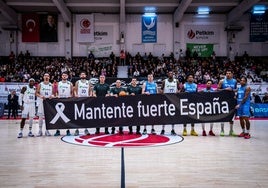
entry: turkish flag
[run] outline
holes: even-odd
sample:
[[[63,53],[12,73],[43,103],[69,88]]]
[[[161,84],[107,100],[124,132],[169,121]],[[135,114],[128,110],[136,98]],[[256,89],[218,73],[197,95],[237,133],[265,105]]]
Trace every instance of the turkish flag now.
[[[40,41],[40,37],[39,35],[40,31],[40,27],[39,18],[38,14],[22,14],[22,42],[38,42]]]

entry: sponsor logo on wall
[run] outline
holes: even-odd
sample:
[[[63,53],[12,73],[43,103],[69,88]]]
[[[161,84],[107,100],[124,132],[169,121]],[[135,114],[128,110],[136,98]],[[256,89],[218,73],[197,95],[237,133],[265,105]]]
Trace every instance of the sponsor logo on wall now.
[[[185,38],[187,43],[218,43],[219,41],[220,35],[219,28],[218,26],[206,25],[185,25]]]
[[[157,16],[155,15],[143,15],[142,18],[142,43],[156,43],[157,41]]]
[[[83,14],[79,15],[76,15],[76,28],[77,38],[77,42],[94,42],[94,18],[93,14]]]

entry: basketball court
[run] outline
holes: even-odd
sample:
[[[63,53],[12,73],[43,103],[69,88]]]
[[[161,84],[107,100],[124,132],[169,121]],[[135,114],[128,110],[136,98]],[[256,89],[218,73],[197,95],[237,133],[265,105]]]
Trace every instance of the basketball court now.
[[[208,136],[206,137],[201,136],[195,137],[191,136],[181,137],[180,142],[164,145],[140,146],[133,147],[125,146],[124,151],[125,179],[125,186],[129,188],[148,187],[154,188],[159,187],[173,188],[174,187],[243,187],[267,187],[268,183],[268,153],[267,149],[268,137],[266,136],[268,131],[267,120],[255,120],[251,119],[251,128],[252,139],[247,140],[243,138],[224,136],[226,137],[219,137],[220,128],[220,124],[216,123],[214,126],[215,137]],[[37,137],[31,138],[25,136],[28,132],[28,126],[27,122],[24,130],[24,137],[18,140],[17,136],[19,129],[19,120],[0,120],[0,130],[1,134],[0,141],[0,187],[91,187],[112,188],[121,186],[121,147],[106,147],[72,144],[63,141],[64,137]],[[236,133],[242,132],[237,119],[235,123],[234,129]],[[182,134],[182,125],[175,125],[176,133]],[[166,136],[171,138],[170,133],[171,125],[166,125]],[[38,123],[36,119],[32,132],[36,134],[38,131]],[[200,124],[196,124],[196,129],[199,134],[202,133]],[[162,126],[155,126],[158,135],[161,130]],[[226,135],[229,131],[229,126],[226,122],[225,127]],[[89,133],[94,133],[95,129],[91,128]],[[79,138],[88,139],[81,135]],[[206,124],[207,130],[209,129],[209,124]],[[188,125],[188,133],[190,129],[190,125]],[[150,126],[147,126],[147,130],[150,130]],[[66,132],[62,129],[61,134]],[[75,131],[71,129],[71,134]],[[123,128],[127,131],[126,127]],[[51,130],[52,133],[56,132]]]

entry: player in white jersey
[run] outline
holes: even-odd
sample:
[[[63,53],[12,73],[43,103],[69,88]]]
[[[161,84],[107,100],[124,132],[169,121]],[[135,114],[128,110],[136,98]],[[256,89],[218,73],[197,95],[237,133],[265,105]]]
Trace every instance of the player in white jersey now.
[[[74,89],[74,96],[77,97],[87,97],[91,96],[91,85],[89,81],[90,80],[86,80],[87,76],[85,72],[81,72],[80,75],[80,80],[76,81]],[[78,136],[79,135],[79,131],[77,128],[74,134],[74,136]],[[87,128],[86,130],[85,128],[84,133],[85,135],[89,135],[90,134]]]
[[[29,85],[25,86],[21,89],[21,92],[19,98],[19,104],[22,111],[22,119],[20,123],[20,131],[18,135],[18,138],[22,138],[23,136],[23,129],[25,125],[26,118],[29,116],[29,131],[28,136],[30,137],[34,137],[34,135],[32,133],[33,117],[34,119],[35,113],[35,101],[36,101],[35,97],[36,89],[34,85],[35,81],[32,77],[30,80],[29,78]]]
[[[44,111],[43,100],[50,99],[54,97],[53,88],[52,82],[51,84],[50,81],[50,75],[47,73],[45,73],[43,77],[43,82],[40,83],[37,87],[36,93],[38,106],[37,114],[39,118],[38,122],[39,124],[39,131],[37,135],[38,137],[43,135],[42,128],[44,116]],[[46,130],[45,135],[47,136],[51,136],[48,130]]]
[[[167,78],[164,80],[163,80],[161,88],[161,92],[165,94],[168,93],[179,93],[179,84],[178,80],[173,77],[173,71],[169,71],[168,74],[168,78]],[[172,135],[176,135],[174,128],[174,124],[172,124],[171,136]],[[160,134],[163,135],[165,134],[165,124],[164,126],[163,124],[162,129]]]
[[[58,84],[57,90],[56,93],[56,97],[61,98],[68,98],[73,96],[73,85],[70,81],[66,80],[68,79],[68,74],[64,72],[63,72],[61,77],[62,79]],[[60,136],[60,131],[57,129],[55,134],[53,135],[56,136]],[[66,135],[69,136],[71,135],[70,132],[69,128],[66,132]]]

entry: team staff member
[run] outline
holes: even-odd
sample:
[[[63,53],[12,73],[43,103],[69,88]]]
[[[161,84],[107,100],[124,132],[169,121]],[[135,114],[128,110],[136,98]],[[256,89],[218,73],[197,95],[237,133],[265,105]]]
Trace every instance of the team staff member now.
[[[237,103],[238,103],[236,107],[237,111],[237,116],[239,116],[241,128],[242,128],[242,133],[240,133],[239,137],[243,137],[246,139],[250,139],[250,123],[249,119],[250,115],[250,103],[251,89],[247,84],[247,78],[243,76],[240,81],[241,87],[238,88],[237,95]]]
[[[229,68],[226,72],[226,77],[222,80],[219,82],[218,87],[218,91],[222,91],[224,90],[232,92],[236,91],[237,87],[237,82],[233,77],[233,71],[230,69]],[[229,136],[238,136],[234,133],[233,128],[233,121],[230,121],[232,122],[228,122],[230,123],[230,127]],[[224,136],[224,123],[221,123],[221,129],[220,136]]]
[[[39,131],[37,135],[38,137],[43,135],[42,128],[44,116],[44,110],[43,101],[47,99],[50,99],[55,97],[55,95],[53,92],[53,86],[51,82],[50,84],[50,75],[47,73],[45,73],[43,77],[44,80],[37,86],[36,94],[38,103],[38,109],[37,113],[39,117],[38,121],[39,127]],[[51,135],[47,129],[45,132],[46,137],[47,136],[51,136]]]
[[[148,79],[142,86],[142,94],[150,95],[153,94],[157,94],[158,92],[157,84],[155,83],[153,79],[154,79],[153,75],[151,72],[149,75],[148,73],[147,79]],[[151,134],[156,134],[155,132],[154,125],[152,125]],[[144,127],[143,134],[147,134],[146,124],[145,126],[144,124]]]
[[[206,83],[206,88],[201,91],[202,92],[214,92],[214,90],[212,88],[212,80],[207,80]],[[211,136],[215,136],[215,134],[213,132],[213,123],[210,123],[210,128],[209,135]],[[207,136],[205,129],[205,123],[202,123],[202,127],[203,131],[202,135],[205,136]]]
[[[29,80],[29,85],[26,86],[21,89],[21,92],[19,98],[19,104],[22,111],[22,115],[21,116],[22,118],[20,124],[20,131],[18,135],[18,138],[22,138],[23,136],[23,129],[25,125],[26,118],[29,116],[29,131],[28,136],[30,137],[34,137],[34,135],[32,133],[33,118],[35,117],[35,106],[36,98],[35,100],[36,87],[34,86],[35,82],[36,81],[32,78],[30,79]]]
[[[87,76],[85,72],[81,72],[80,75],[80,80],[77,80],[75,84],[74,91],[74,96],[77,97],[88,97],[92,95],[91,92],[91,85],[89,81],[89,80],[85,79],[87,78]],[[76,129],[74,135],[74,136],[78,136],[79,135],[79,131],[80,130]],[[86,130],[85,128],[84,133],[85,135],[89,135],[90,134],[87,128]]]
[[[73,84],[69,81],[68,80],[68,74],[64,72],[63,72],[61,77],[62,79],[58,84],[58,85],[56,93],[56,97],[61,98],[69,98],[73,96]],[[56,134],[55,132],[54,136],[58,136],[60,135],[60,131],[58,130],[56,130]],[[66,135],[69,136],[71,135],[70,132],[69,128],[66,132]]]
[[[8,96],[8,118],[6,119],[10,119],[10,115],[12,112],[12,116],[15,118],[13,119],[16,119],[18,112],[18,98],[20,98],[16,95],[16,91],[14,89]]]
[[[127,91],[128,95],[134,96],[135,95],[140,95],[142,91],[142,88],[141,87],[137,85],[137,78],[133,77],[131,81],[131,85],[127,88]],[[137,124],[136,130],[136,134],[140,135],[141,134],[140,130],[140,126],[138,125]],[[129,134],[133,134],[133,130],[132,126],[129,126]]]
[[[198,85],[194,83],[194,79],[193,74],[188,74],[186,79],[188,80],[183,84],[182,92],[193,93],[193,92],[197,92],[198,91],[197,86]],[[194,123],[192,123],[191,126],[191,130],[190,134],[193,136],[197,136],[199,135],[195,132],[194,127]],[[182,125],[184,126],[183,132],[183,136],[187,136],[187,130],[186,128],[187,124]]]
[[[105,75],[100,75],[99,79],[99,83],[95,84],[95,87],[94,85],[92,96],[95,97],[105,97],[110,96],[110,86],[106,83],[105,82]],[[98,128],[100,127],[96,128],[96,130],[95,134],[100,134],[100,128]],[[108,127],[105,127],[105,134],[109,134]]]
[[[126,89],[125,89],[121,86],[121,82],[120,80],[116,80],[116,85],[113,89],[112,87],[110,91],[110,96],[114,96],[116,97],[120,96],[121,91],[122,92],[127,93]],[[119,134],[123,134],[123,127],[121,126],[119,126]],[[115,127],[112,127],[112,134],[116,133],[115,132]]]
[[[161,92],[164,94],[171,93],[179,93],[179,82],[178,80],[174,78],[173,73],[173,71],[169,71],[168,74],[168,78],[167,78],[164,80],[163,80],[161,88]],[[172,124],[171,136],[172,135],[176,135],[174,128],[174,124]],[[160,134],[163,135],[165,134],[165,124],[164,126],[163,124],[162,129]]]

